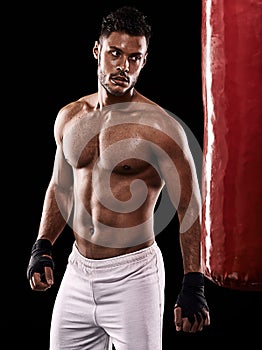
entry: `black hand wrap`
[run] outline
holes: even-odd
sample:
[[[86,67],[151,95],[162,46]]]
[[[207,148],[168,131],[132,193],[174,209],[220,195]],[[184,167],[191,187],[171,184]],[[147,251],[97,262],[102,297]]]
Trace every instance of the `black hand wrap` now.
[[[185,274],[182,283],[182,288],[178,296],[175,307],[181,307],[182,311],[182,318],[188,318],[192,325],[195,321],[194,314],[199,322],[202,318],[206,319],[206,315],[202,308],[204,308],[209,311],[209,310],[204,293],[204,275],[199,272],[192,272]]]
[[[27,275],[28,281],[32,276],[34,272],[36,272],[40,273],[42,282],[43,281],[45,281],[45,277],[44,267],[50,267],[54,270],[54,263],[51,257],[43,256],[44,255],[48,255],[52,257],[52,245],[50,241],[46,239],[38,239],[34,244],[31,251],[31,256],[27,269]]]

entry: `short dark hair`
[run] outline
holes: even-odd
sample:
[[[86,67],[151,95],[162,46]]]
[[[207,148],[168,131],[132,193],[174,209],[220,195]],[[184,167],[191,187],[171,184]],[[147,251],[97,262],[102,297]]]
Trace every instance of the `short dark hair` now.
[[[151,25],[148,23],[147,18],[143,13],[136,8],[129,6],[123,6],[111,12],[106,16],[102,20],[100,35],[100,38],[104,37],[108,38],[112,32],[119,32],[127,34],[133,36],[145,36],[147,44],[148,47],[151,36]]]

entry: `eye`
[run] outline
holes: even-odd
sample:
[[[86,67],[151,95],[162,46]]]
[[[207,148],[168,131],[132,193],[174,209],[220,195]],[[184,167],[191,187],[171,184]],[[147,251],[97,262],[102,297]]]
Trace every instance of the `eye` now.
[[[140,61],[142,58],[142,56],[140,55],[133,55],[135,56],[130,56],[130,58],[129,59],[134,62]]]
[[[111,55],[115,57],[119,57],[120,56],[120,52],[116,50],[112,50],[111,53]]]

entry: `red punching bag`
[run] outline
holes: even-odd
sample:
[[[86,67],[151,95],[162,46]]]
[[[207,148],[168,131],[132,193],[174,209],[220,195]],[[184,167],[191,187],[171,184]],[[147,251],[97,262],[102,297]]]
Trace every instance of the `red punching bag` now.
[[[202,184],[203,204],[202,239],[203,259],[206,277],[220,286],[241,290],[262,290],[262,0],[202,0],[202,76],[204,119],[203,162],[203,180]]]

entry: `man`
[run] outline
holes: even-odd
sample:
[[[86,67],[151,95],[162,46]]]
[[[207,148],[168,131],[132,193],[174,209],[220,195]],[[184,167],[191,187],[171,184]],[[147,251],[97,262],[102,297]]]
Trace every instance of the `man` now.
[[[192,156],[182,126],[162,108],[138,92],[134,87],[147,59],[151,28],[144,15],[135,8],[123,7],[103,18],[99,40],[94,44],[93,53],[98,62],[98,91],[67,105],[59,111],[54,128],[54,132],[57,148],[52,177],[46,193],[38,236],[32,248],[27,274],[32,290],[45,291],[54,284],[53,273],[52,246],[67,224],[71,226],[75,239],[66,270],[54,306],[50,334],[50,350],[69,349],[109,349],[113,344],[116,349],[162,350],[162,329],[165,279],[163,258],[155,239],[154,220],[157,200],[165,185],[172,203],[177,210],[180,226],[180,237],[184,271],[183,285],[174,310],[176,331],[194,332],[201,331],[203,327],[210,324],[209,312],[204,293],[204,276],[202,272],[200,243],[201,203],[198,182]]]

